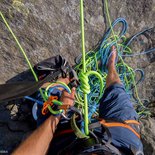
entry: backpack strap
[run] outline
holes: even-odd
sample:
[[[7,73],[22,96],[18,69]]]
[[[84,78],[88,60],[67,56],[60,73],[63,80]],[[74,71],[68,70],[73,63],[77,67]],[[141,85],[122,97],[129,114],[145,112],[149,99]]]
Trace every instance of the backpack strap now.
[[[99,121],[101,125],[102,125],[108,128],[115,127],[120,127],[125,128],[129,130],[135,134],[139,139],[140,137],[140,136],[138,132],[131,126],[132,124],[137,125],[139,126],[140,124],[138,121],[134,120],[127,120],[123,122],[125,123],[117,122],[107,122],[107,121],[103,119]]]
[[[104,127],[105,131],[106,132],[108,137],[108,141],[107,142],[103,140],[102,141],[105,145],[106,146],[111,150],[113,150],[115,152],[119,153],[119,151],[116,147],[111,144],[112,139],[111,134],[109,130],[109,128],[114,127],[120,127],[125,128],[129,130],[135,134],[138,138],[140,138],[139,131],[140,130],[139,127],[140,123],[138,121],[134,120],[119,121],[112,119],[107,120],[101,119],[98,120],[100,121],[90,124],[89,127],[90,130],[101,127]],[[141,151],[139,151],[135,149],[134,150],[133,152],[133,147],[131,147],[131,150],[134,155],[143,155],[143,152]]]
[[[112,140],[112,137],[110,132],[108,128],[103,124],[102,125],[99,121],[95,123],[89,125],[89,128],[90,130],[93,129],[103,126],[106,134],[107,134],[108,138],[108,141],[102,140],[104,139],[101,140],[102,144],[98,145],[98,148],[96,148],[96,152],[98,150],[102,150],[111,152],[112,155],[114,153],[116,155],[121,155],[122,154],[119,149],[114,146],[111,144]],[[91,149],[90,152],[95,149],[93,148],[89,148]]]
[[[24,98],[25,96],[29,96],[35,93],[44,83],[48,82],[52,82],[61,77],[65,78],[66,76],[70,76],[70,78],[77,77],[75,72],[66,60],[59,55],[52,57],[45,60],[41,62],[34,66],[34,71],[37,75],[39,81],[37,82],[29,81],[15,82],[3,84],[0,85],[0,102],[7,102],[12,100]],[[71,84],[72,88],[74,85],[74,87],[78,84],[78,80],[74,80]]]
[[[5,84],[0,85],[0,103],[3,102],[7,102],[13,100],[22,98],[26,96],[29,96],[36,92],[43,84],[47,82],[55,79],[61,72],[59,69],[58,71],[52,74],[49,74],[47,77],[40,81],[36,82],[17,82]]]

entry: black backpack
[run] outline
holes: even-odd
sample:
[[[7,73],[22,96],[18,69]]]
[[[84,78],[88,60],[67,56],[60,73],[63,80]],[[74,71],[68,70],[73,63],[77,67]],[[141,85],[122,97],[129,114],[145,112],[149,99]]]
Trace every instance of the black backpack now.
[[[38,82],[28,81],[25,79],[24,81],[20,82],[16,82],[8,83],[0,85],[0,102],[4,102],[11,101],[11,100],[23,98],[25,96],[29,96],[36,92],[45,82],[49,82],[55,80],[59,77],[64,77],[71,71],[71,67],[70,67],[68,62],[63,58],[59,55],[58,56],[52,57],[41,62],[34,66],[34,70],[37,75],[39,80]]]

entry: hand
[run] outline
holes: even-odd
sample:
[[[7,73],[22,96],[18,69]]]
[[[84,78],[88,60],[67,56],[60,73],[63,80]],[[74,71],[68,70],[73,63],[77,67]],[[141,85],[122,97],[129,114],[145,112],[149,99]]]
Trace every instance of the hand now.
[[[76,89],[73,87],[71,91],[71,93],[70,95],[67,91],[63,90],[61,91],[63,91],[61,96],[60,101],[63,102],[63,106],[62,104],[61,109],[63,107],[65,110],[69,108],[69,107],[74,105],[75,95]],[[56,81],[60,81],[68,85],[70,81],[70,79],[68,78],[60,78]],[[45,87],[49,85],[49,83],[45,83],[44,86]]]
[[[62,93],[60,100],[61,101],[63,102],[63,106],[73,106],[74,104],[75,95],[76,89],[73,87],[71,91],[71,94],[70,94],[66,91],[64,90]],[[60,78],[56,81],[60,81],[68,85],[70,81],[69,78]]]
[[[66,91],[64,90],[62,93],[60,100],[61,101],[63,102],[63,106],[69,106],[67,107],[74,106],[75,94],[76,90],[74,86],[71,91],[71,94],[70,94]]]

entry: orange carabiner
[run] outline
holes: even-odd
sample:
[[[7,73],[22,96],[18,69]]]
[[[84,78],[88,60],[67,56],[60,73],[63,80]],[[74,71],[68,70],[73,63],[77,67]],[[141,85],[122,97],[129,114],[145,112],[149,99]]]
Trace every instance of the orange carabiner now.
[[[42,114],[45,115],[48,113],[48,108],[49,104],[51,106],[53,106],[53,102],[51,101],[56,100],[58,100],[58,97],[56,96],[50,96],[47,101],[44,102],[42,110]]]

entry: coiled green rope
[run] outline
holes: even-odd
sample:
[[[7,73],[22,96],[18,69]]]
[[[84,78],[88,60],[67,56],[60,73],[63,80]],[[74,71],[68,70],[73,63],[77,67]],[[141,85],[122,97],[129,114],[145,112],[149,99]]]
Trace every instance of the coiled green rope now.
[[[81,86],[77,89],[76,99],[77,107],[82,110],[85,117],[87,117],[84,121],[85,127],[82,123],[81,127],[83,132],[83,128],[87,131],[87,125],[85,121],[88,117],[87,123],[91,122],[93,120],[94,116],[98,116],[99,100],[101,98],[100,94],[102,93],[105,88],[106,78],[107,76],[106,65],[108,61],[110,56],[111,48],[114,44],[117,48],[120,62],[116,64],[116,67],[122,82],[125,86],[127,92],[136,106],[140,105],[141,109],[141,111],[137,110],[138,114],[143,115],[150,115],[150,113],[144,105],[139,97],[137,87],[136,81],[135,79],[137,70],[135,70],[128,66],[124,61],[121,55],[128,54],[128,55],[132,54],[132,51],[128,44],[126,46],[127,39],[125,36],[127,29],[127,25],[128,27],[126,20],[122,18],[119,18],[112,23],[110,17],[108,6],[108,2],[109,1],[105,0],[106,13],[110,27],[107,31],[107,32],[104,36],[101,44],[99,48],[93,51],[90,51],[85,54],[83,50],[82,53],[82,58],[76,66],[75,68],[77,73],[80,78],[81,82]],[[101,91],[100,87],[101,87],[99,79],[92,75],[89,77],[85,75],[89,71],[97,71],[98,73],[102,79],[103,84],[103,88]],[[118,34],[114,32],[114,26],[119,23],[123,24],[122,25],[122,29],[120,33]],[[83,14],[81,14],[81,24],[82,22],[81,28],[81,32],[84,33],[84,18]],[[85,98],[83,94],[83,92],[88,95],[87,96],[87,109],[85,109]],[[82,36],[82,45],[84,45],[84,34]],[[85,74],[82,72],[84,66],[85,69]],[[88,116],[86,112],[84,111],[88,109]],[[83,11],[83,7],[81,10]],[[135,99],[136,96],[136,101]]]

